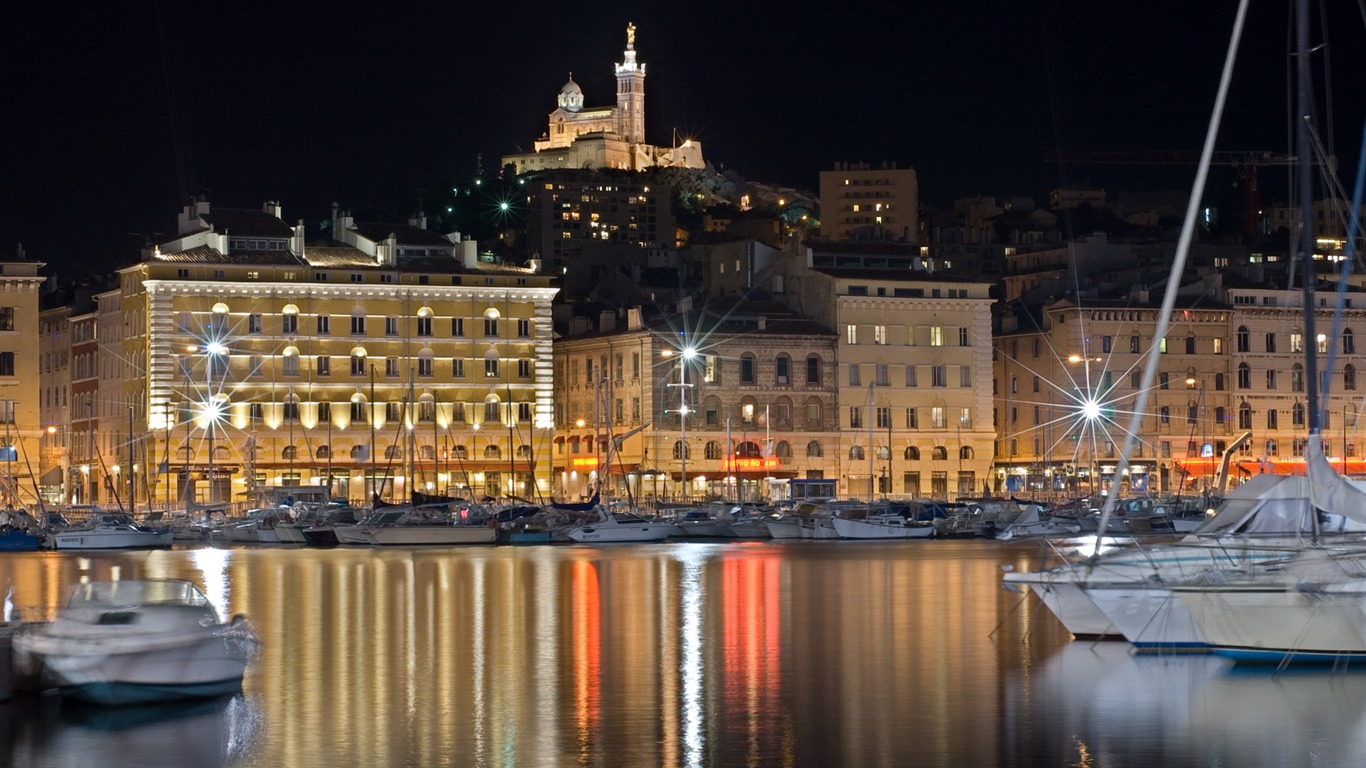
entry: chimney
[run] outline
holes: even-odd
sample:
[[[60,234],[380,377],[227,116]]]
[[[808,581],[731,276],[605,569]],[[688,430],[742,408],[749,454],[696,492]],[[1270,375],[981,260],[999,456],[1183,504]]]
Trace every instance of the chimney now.
[[[267,201],[263,206],[263,211],[268,214],[282,220],[282,207],[277,201]]]
[[[757,318],[757,330],[762,331],[766,330],[766,316],[760,314]]]
[[[637,330],[641,329],[643,325],[641,307],[637,306],[628,308],[627,313],[627,330]]]
[[[615,331],[616,327],[616,314],[615,310],[602,310],[599,315],[598,331],[603,333]]]
[[[427,229],[425,213],[422,211],[417,211],[408,220],[409,225],[423,230]]]
[[[290,249],[292,253],[300,258],[304,258],[304,252],[306,232],[306,227],[303,219],[299,219],[294,228],[294,233],[291,239]]]

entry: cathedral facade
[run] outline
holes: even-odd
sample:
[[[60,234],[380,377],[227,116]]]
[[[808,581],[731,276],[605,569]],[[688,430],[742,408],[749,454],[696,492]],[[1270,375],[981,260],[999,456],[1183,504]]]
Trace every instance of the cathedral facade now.
[[[557,96],[557,108],[549,114],[547,130],[534,144],[534,151],[507,155],[502,158],[502,165],[514,164],[517,173],[566,168],[612,168],[626,170],[641,170],[653,167],[704,168],[701,143],[690,139],[670,148],[645,144],[644,125],[646,65],[637,61],[635,46],[635,25],[627,26],[627,42],[622,61],[613,65],[617,86],[615,107],[584,107],[584,93],[571,75]]]

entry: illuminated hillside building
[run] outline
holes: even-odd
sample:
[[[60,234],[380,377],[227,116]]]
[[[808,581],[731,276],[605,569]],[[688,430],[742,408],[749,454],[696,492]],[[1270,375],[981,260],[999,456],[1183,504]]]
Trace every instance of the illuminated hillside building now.
[[[534,144],[534,152],[505,155],[501,165],[515,165],[517,173],[562,168],[611,168],[627,170],[642,170],[654,167],[681,167],[699,169],[705,167],[700,143],[690,139],[669,148],[645,143],[645,64],[637,61],[635,46],[635,28],[634,24],[627,26],[627,42],[622,61],[613,66],[617,85],[615,106],[586,107],[582,89],[571,75],[557,96],[557,108],[549,114],[547,130]]]

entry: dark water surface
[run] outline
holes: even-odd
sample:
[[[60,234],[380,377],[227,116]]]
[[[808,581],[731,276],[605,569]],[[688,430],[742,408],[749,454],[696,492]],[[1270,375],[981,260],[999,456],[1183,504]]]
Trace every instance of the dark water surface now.
[[[0,766],[1083,766],[1346,766],[1366,763],[1366,676],[1325,671],[1307,674],[1245,673],[1209,656],[1133,657],[1126,644],[1074,642],[1034,599],[1000,589],[1001,567],[1033,568],[1042,556],[1038,544],[983,541],[919,541],[893,543],[821,542],[336,550],[195,548],[152,552],[0,555],[0,593],[12,580],[15,604],[31,616],[55,613],[70,586],[84,579],[177,577],[199,582],[223,614],[246,613],[262,636],[263,648],[238,697],[192,705],[115,710],[83,709],[53,697],[24,697],[0,706]]]

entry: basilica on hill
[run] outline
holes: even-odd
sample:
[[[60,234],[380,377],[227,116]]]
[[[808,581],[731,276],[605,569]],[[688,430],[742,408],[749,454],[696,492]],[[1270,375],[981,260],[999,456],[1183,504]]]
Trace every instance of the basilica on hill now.
[[[534,144],[534,151],[507,155],[502,158],[502,165],[514,164],[517,173],[566,168],[610,168],[628,170],[642,170],[654,167],[681,167],[699,169],[705,167],[700,143],[689,138],[676,146],[662,147],[645,143],[645,64],[637,61],[634,23],[627,26],[627,42],[622,61],[614,65],[617,84],[615,106],[586,107],[583,91],[572,75],[557,95],[557,108],[549,114],[547,130]]]

